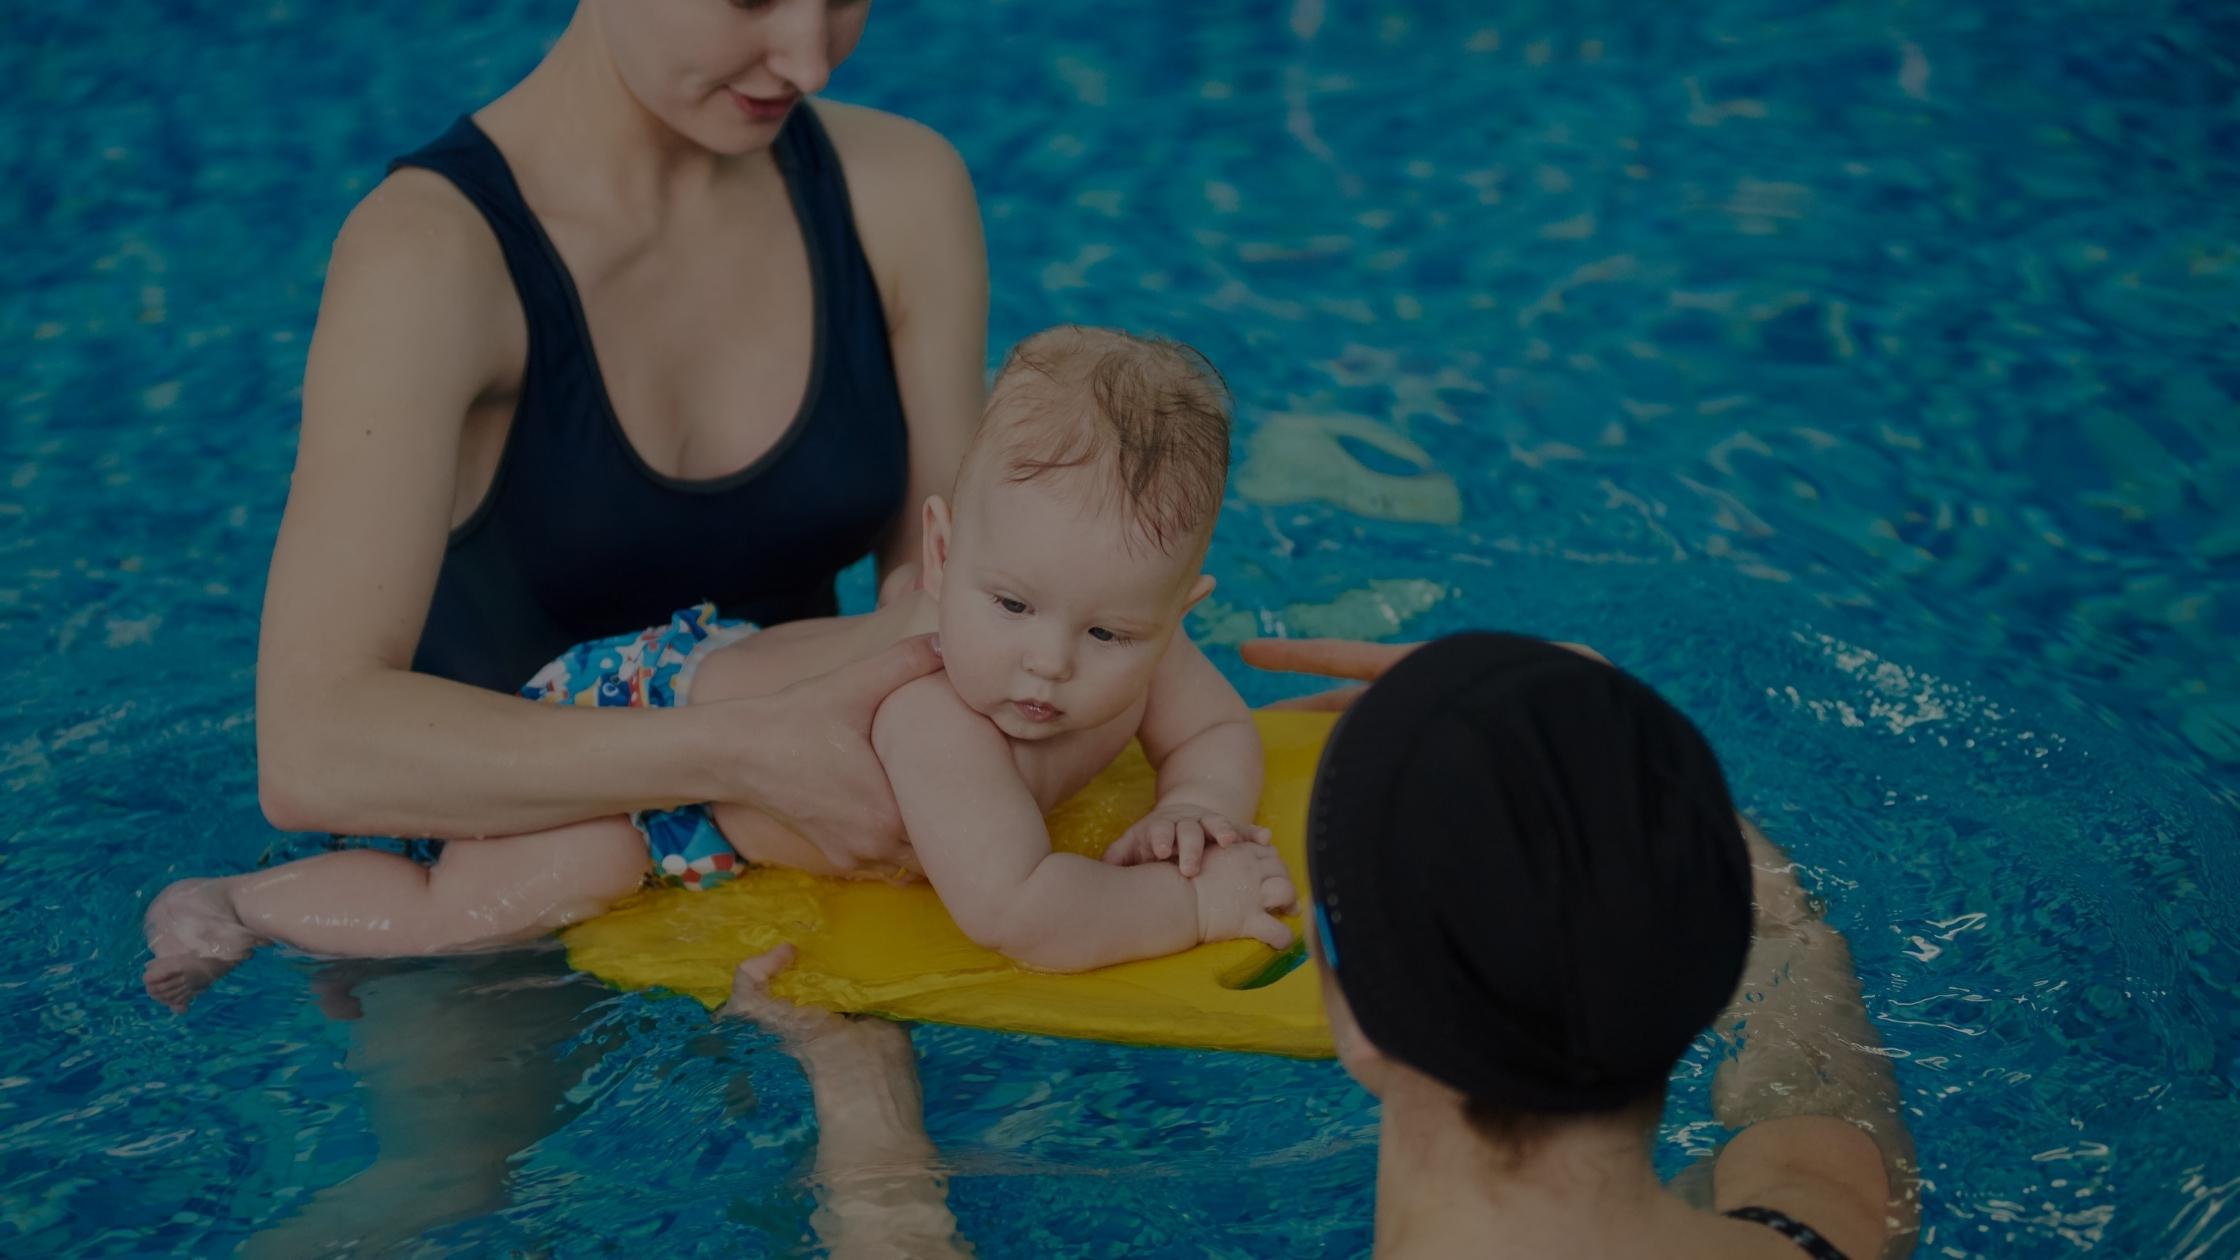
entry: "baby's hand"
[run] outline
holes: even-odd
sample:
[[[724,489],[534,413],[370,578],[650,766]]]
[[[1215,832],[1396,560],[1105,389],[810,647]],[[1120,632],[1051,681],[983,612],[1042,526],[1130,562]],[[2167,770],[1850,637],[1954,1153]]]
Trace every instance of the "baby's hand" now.
[[[1200,942],[1246,938],[1257,939],[1278,950],[1289,948],[1293,938],[1289,928],[1273,916],[1294,910],[1297,894],[1281,859],[1272,848],[1256,845],[1219,848],[1206,856],[1203,871],[1190,882],[1196,897]]]
[[[1133,865],[1179,857],[1180,873],[1193,878],[1199,874],[1208,838],[1223,848],[1246,841],[1264,845],[1272,843],[1272,833],[1266,828],[1253,825],[1237,826],[1224,816],[1185,802],[1177,802],[1158,806],[1108,847],[1103,856],[1108,864]]]

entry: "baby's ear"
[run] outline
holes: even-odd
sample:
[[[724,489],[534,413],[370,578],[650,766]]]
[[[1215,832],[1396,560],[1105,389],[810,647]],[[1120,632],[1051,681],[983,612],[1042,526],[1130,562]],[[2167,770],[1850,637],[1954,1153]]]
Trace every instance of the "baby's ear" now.
[[[922,585],[929,595],[939,600],[950,540],[951,517],[949,507],[940,495],[929,495],[923,505],[921,561]]]
[[[1186,598],[1182,611],[1186,613],[1210,595],[1217,584],[1211,575],[1201,573],[1194,581]]]

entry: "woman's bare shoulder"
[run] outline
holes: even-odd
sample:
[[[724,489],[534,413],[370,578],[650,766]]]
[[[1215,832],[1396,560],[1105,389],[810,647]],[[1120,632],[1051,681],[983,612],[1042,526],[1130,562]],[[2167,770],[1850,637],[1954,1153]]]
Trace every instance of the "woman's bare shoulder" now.
[[[917,121],[876,108],[817,98],[812,106],[841,157],[850,180],[898,181],[915,187],[930,179],[958,179],[965,175],[964,162],[953,145],[935,129]]]
[[[410,167],[392,173],[357,203],[338,232],[330,256],[321,316],[329,349],[342,344],[349,358],[381,363],[380,347],[356,344],[366,340],[403,345],[440,336],[442,359],[470,377],[473,388],[486,387],[521,358],[526,337],[502,249],[481,214],[451,182],[430,171]]]
[[[502,277],[504,261],[498,242],[480,213],[449,180],[427,169],[408,167],[390,173],[353,208],[336,236],[335,256],[408,265],[416,270],[440,271],[457,275],[463,268],[474,273],[494,267]]]
[[[950,319],[963,301],[958,291],[971,283],[985,284],[977,198],[965,162],[952,144],[932,128],[889,112],[819,99],[814,106],[840,157],[856,227],[893,324],[905,323],[914,303]]]

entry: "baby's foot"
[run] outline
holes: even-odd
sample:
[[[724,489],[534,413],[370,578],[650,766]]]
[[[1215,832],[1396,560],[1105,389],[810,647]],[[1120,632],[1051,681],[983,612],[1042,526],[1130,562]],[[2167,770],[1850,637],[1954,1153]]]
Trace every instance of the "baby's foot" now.
[[[212,983],[246,958],[260,942],[240,921],[220,880],[187,878],[170,884],[151,904],[144,919],[144,932],[155,957],[144,967],[143,984],[151,997],[179,1014]]]

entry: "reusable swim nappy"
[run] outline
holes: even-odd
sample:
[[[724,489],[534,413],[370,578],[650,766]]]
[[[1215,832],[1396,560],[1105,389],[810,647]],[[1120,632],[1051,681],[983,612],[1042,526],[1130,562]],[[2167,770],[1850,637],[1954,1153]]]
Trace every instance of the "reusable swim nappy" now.
[[[692,676],[707,653],[747,638],[758,628],[749,622],[720,618],[711,602],[676,612],[667,624],[575,646],[544,667],[520,691],[524,697],[544,703],[596,707],[678,707],[685,704]],[[716,826],[707,804],[692,804],[671,809],[638,811],[630,819],[646,839],[653,874],[660,882],[687,889],[705,889],[730,881],[745,865]]]

